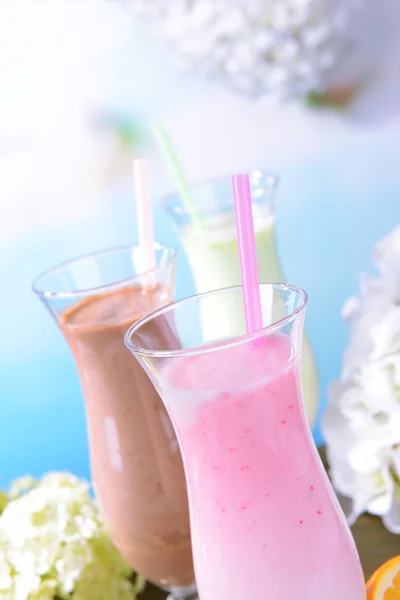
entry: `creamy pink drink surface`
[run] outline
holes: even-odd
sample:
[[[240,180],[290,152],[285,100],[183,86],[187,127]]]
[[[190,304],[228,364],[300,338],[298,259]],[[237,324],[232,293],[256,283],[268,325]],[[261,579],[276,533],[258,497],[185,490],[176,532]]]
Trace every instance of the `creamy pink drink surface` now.
[[[166,364],[163,379],[167,382],[163,394],[183,449],[191,515],[192,540],[196,577],[201,600],[266,600],[365,600],[364,582],[354,542],[332,490],[305,422],[301,395],[299,358],[293,356],[290,339],[281,333],[262,338],[252,347],[243,343],[219,351],[176,357]]]

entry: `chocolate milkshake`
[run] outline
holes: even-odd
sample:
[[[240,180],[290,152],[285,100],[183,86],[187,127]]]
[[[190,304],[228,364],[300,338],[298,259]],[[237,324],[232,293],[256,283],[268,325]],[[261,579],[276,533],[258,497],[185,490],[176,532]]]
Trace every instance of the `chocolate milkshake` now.
[[[97,500],[113,541],[131,565],[147,579],[160,586],[167,588],[188,586],[194,582],[190,537],[188,508],[183,467],[176,437],[162,402],[141,366],[124,345],[124,334],[132,323],[148,313],[172,300],[169,289],[165,285],[157,283],[151,288],[133,285],[85,297],[63,311],[58,317],[59,324],[73,354],[79,374],[85,402],[92,474]],[[170,329],[165,335],[171,335],[171,344],[175,343]]]

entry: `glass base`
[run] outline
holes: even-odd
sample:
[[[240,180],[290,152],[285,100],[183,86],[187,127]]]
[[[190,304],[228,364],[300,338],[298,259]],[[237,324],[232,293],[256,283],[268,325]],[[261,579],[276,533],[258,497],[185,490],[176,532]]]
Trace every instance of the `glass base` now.
[[[200,600],[197,593],[197,589],[195,584],[187,587],[181,588],[182,587],[177,588],[173,588],[169,590],[170,593],[167,600]]]

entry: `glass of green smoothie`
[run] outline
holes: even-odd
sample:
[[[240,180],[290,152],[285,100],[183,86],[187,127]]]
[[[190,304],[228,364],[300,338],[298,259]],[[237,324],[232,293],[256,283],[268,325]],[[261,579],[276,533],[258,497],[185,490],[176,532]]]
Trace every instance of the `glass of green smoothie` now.
[[[241,285],[241,280],[232,191],[231,178],[227,176],[196,184],[191,186],[194,203],[189,205],[178,191],[170,194],[163,200],[163,206],[174,224],[187,257],[192,273],[197,293]],[[279,179],[274,173],[262,170],[255,170],[250,173],[251,192],[260,283],[281,283],[285,281],[279,261],[275,239],[275,197]],[[243,319],[243,308],[237,304],[234,295],[227,299],[226,295],[216,295],[214,310],[209,310],[203,315],[202,326],[205,338],[216,339],[219,331],[226,333],[228,323],[232,323],[232,329],[237,329],[238,320]],[[314,424],[319,404],[319,391],[316,365],[311,347],[306,335],[304,339],[302,372],[304,396],[308,420],[311,428]]]

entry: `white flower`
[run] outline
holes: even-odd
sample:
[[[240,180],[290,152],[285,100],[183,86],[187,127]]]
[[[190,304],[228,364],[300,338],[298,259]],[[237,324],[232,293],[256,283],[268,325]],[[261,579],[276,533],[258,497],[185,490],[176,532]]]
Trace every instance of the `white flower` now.
[[[30,475],[26,475],[16,480],[14,480],[12,484],[8,494],[11,499],[17,498],[27,492],[34,487],[35,487],[36,483],[34,479]]]
[[[350,33],[349,28],[350,16],[354,7],[362,3],[358,0],[271,0],[264,2],[244,0],[125,0],[140,14],[150,21],[157,33],[167,40],[184,65],[226,81],[235,89],[250,95],[267,94],[277,98],[303,97],[311,90],[320,88],[337,60],[348,54]]]
[[[361,278],[361,293],[359,298],[352,297],[345,303],[342,314],[345,319],[349,321],[351,328],[348,347],[346,348],[343,359],[343,366],[342,379],[346,380],[350,378],[357,368],[364,364],[366,356],[373,350],[374,342],[372,335],[372,329],[387,313],[393,306],[392,297],[385,282],[381,279],[363,276]]]
[[[326,440],[333,484],[337,491],[352,502],[346,516],[351,523],[365,511],[381,516],[387,528],[400,534],[400,304],[400,226],[377,245],[374,255],[379,277],[362,277],[360,297],[349,299],[342,312],[351,324],[350,341],[345,353],[340,381],[333,383],[329,391],[329,404],[324,418],[323,431]]]
[[[67,473],[50,473],[38,482],[29,477],[21,478],[12,485],[8,502],[0,516],[0,600],[50,600],[56,597],[71,600],[133,600],[143,586],[143,581],[139,576],[134,584],[131,580],[132,570],[112,544],[105,530],[94,501],[90,496],[88,484]]]
[[[6,559],[6,555],[4,549],[0,549],[0,594],[9,590],[12,585],[13,580],[12,577],[12,573],[11,568]]]
[[[387,357],[375,363],[368,363],[359,369],[359,373],[356,380],[358,392],[362,394],[367,408],[374,416],[378,415],[383,418],[388,415],[400,414],[400,394],[394,379],[396,371],[394,366],[398,361],[393,359],[399,359],[400,355],[397,357]]]
[[[374,262],[380,272],[382,277],[391,293],[391,297],[393,304],[400,304],[400,226],[398,226],[387,236],[378,243],[374,252]]]
[[[392,306],[381,320],[372,327],[371,334],[373,345],[370,357],[373,361],[384,357],[390,357],[400,352],[400,330],[399,326],[400,322],[400,306]]]

